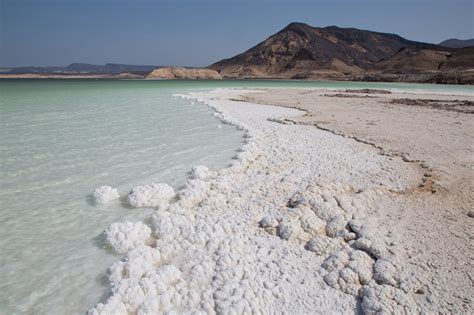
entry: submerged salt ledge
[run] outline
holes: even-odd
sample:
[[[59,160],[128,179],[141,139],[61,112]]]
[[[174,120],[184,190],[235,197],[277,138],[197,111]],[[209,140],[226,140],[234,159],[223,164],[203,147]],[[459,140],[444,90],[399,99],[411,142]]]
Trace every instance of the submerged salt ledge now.
[[[210,93],[198,93],[188,96],[215,108],[220,118],[246,131],[248,140],[231,167],[213,173],[203,166],[194,168],[185,188],[178,193],[178,200],[168,206],[162,206],[152,215],[151,228],[140,222],[114,223],[106,232],[107,239],[115,250],[127,255],[109,268],[112,297],[90,310],[90,314],[149,314],[169,312],[226,313],[355,313],[357,298],[361,301],[360,306],[365,313],[389,312],[394,313],[417,312],[417,307],[404,280],[397,278],[397,259],[377,237],[382,230],[376,219],[368,214],[378,195],[407,188],[417,174],[402,162],[385,157],[359,143],[311,127],[282,125],[268,120],[302,113],[297,110],[229,101],[224,99],[240,92],[218,90]]]

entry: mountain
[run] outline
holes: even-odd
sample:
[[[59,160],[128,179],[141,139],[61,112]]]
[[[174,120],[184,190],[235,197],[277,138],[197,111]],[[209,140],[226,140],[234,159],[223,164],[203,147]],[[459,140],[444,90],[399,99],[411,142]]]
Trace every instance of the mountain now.
[[[225,77],[274,77],[289,78],[316,75],[322,73],[339,73],[343,75],[351,75],[370,69],[378,62],[390,58],[403,48],[407,47],[440,50],[440,46],[426,43],[411,41],[394,34],[374,32],[352,28],[340,28],[335,26],[323,27],[313,27],[303,23],[291,23],[283,29],[257,45],[242,53],[231,58],[220,61],[209,66],[209,68],[219,71]]]
[[[449,39],[442,42],[438,45],[445,47],[454,48],[462,48],[474,46],[474,39],[461,40],[452,38],[454,39]]]

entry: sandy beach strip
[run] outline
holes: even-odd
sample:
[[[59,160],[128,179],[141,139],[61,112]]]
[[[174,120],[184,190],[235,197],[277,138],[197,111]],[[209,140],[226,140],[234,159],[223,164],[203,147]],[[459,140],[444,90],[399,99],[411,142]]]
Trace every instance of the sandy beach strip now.
[[[230,167],[220,170],[194,169],[188,182],[170,205],[160,206],[146,223],[118,223],[107,239],[112,247],[126,253],[125,257],[110,267],[109,276],[112,293],[109,299],[90,310],[90,314],[149,314],[173,311],[180,313],[289,313],[293,314],[336,313],[357,313],[472,312],[472,218],[468,216],[469,191],[472,187],[472,115],[461,110],[438,109],[404,100],[402,104],[389,103],[393,94],[351,93],[351,97],[325,96],[344,92],[313,90],[274,90],[270,91],[220,90],[187,95],[216,109],[216,115],[225,122],[234,124],[247,132],[247,142]],[[443,137],[424,144],[427,130],[432,131],[431,137]],[[392,141],[376,137],[379,130],[385,131]],[[414,97],[400,94],[400,99]],[[366,130],[367,124],[375,134]]]

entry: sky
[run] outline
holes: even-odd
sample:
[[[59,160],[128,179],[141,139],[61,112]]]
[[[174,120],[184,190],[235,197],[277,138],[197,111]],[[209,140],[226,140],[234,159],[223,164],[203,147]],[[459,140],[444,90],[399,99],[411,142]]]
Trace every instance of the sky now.
[[[99,64],[112,63],[182,66],[206,66],[221,59],[233,56],[250,48],[281,29],[291,22],[302,22],[315,26],[327,26],[352,27],[382,32],[395,33],[408,39],[434,43],[450,38],[474,38],[474,0],[325,0],[321,1],[295,0],[204,0],[154,0],[0,0],[0,67],[29,66],[63,66],[75,62]]]

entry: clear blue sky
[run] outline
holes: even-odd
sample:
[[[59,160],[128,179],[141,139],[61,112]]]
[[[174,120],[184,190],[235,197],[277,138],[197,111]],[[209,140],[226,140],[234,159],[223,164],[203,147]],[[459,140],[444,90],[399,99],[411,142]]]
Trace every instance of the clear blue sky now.
[[[66,65],[73,62],[82,62],[100,64],[109,62],[114,63],[169,65],[204,66],[223,58],[230,57],[247,49],[294,21],[304,22],[314,26],[336,25],[342,27],[351,27],[398,34],[409,39],[437,43],[445,39],[454,37],[464,39],[474,37],[474,0],[336,0],[314,1],[292,0],[243,0],[239,1],[227,0],[178,0],[172,1],[116,0],[0,0],[0,66],[53,65]]]

